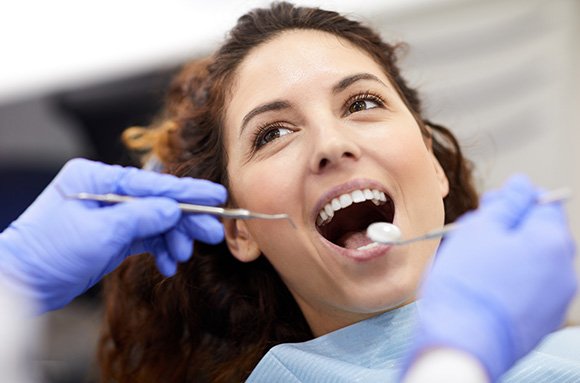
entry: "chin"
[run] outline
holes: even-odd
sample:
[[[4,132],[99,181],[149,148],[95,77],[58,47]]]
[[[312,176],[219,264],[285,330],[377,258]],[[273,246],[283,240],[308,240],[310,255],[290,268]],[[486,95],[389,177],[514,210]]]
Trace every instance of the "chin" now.
[[[410,303],[416,300],[416,294],[417,286],[415,285],[403,284],[405,285],[393,286],[387,290],[383,289],[371,292],[367,289],[361,290],[357,296],[350,295],[348,305],[352,311],[361,313],[362,314],[378,314],[395,309]]]

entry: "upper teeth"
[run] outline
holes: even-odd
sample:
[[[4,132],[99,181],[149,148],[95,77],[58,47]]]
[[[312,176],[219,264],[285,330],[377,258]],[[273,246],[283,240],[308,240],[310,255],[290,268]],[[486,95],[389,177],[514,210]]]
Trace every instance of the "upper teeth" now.
[[[360,203],[369,200],[378,205],[385,203],[387,199],[385,193],[375,189],[363,189],[361,190],[355,190],[349,193],[343,194],[338,197],[333,199],[322,208],[319,213],[316,224],[319,226],[326,224],[332,220],[335,212],[343,208],[345,208],[355,203]]]

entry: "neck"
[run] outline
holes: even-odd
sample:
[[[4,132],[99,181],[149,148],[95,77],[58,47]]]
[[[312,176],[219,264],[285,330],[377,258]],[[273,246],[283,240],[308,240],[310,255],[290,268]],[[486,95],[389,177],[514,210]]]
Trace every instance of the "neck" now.
[[[297,301],[314,336],[318,337],[351,325],[387,312],[395,310],[415,301],[414,296],[413,298],[392,306],[386,309],[374,312],[354,312],[337,310],[335,309],[323,312],[319,309],[315,309],[303,302]]]

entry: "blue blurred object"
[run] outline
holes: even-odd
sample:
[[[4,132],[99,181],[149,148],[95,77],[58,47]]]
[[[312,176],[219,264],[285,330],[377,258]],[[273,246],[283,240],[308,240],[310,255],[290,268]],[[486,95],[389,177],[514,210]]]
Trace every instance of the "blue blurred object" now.
[[[60,308],[98,282],[103,276],[112,271],[129,255],[148,252],[154,255],[159,270],[166,276],[174,275],[178,262],[185,262],[192,255],[193,239],[215,244],[223,240],[223,226],[213,217],[202,214],[182,215],[176,200],[207,205],[222,204],[226,198],[226,191],[223,186],[206,181],[189,178],[179,178],[169,175],[76,159],[68,162],[54,180],[25,212],[0,235],[0,271],[27,289],[23,292],[38,302],[43,311]],[[65,193],[85,192],[94,193],[116,193],[144,198],[111,206],[92,201],[69,200],[62,195],[59,190]]]
[[[504,188],[484,196],[480,209],[465,215],[459,220],[461,227],[449,235],[439,249],[433,268],[428,274],[422,288],[421,315],[414,354],[430,348],[447,347],[465,351],[480,361],[494,381],[537,345],[542,338],[562,325],[568,307],[574,295],[576,287],[574,264],[575,245],[561,203],[536,204],[540,192],[524,176],[511,178]]]

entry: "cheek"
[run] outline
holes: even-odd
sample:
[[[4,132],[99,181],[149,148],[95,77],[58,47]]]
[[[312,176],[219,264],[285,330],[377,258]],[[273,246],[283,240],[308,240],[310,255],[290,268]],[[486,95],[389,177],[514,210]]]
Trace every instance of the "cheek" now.
[[[296,183],[293,176],[289,170],[285,169],[283,161],[266,161],[249,165],[242,169],[238,169],[231,175],[232,185],[232,191],[240,207],[265,213],[283,212],[287,207],[287,202],[293,193]]]
[[[444,217],[443,199],[440,192],[441,186],[440,182],[431,153],[428,149],[418,126],[399,124],[391,129],[385,129],[382,134],[373,137],[375,144],[370,144],[369,149],[377,160],[397,184],[401,194],[401,201],[405,214],[401,215],[410,222],[400,224],[407,225],[405,229],[414,232],[418,232],[435,228],[442,224]]]
[[[397,123],[395,120],[389,127],[381,129],[377,129],[372,132],[367,140],[369,144],[368,151],[383,162],[388,164],[390,171],[402,177],[416,175],[422,172],[431,173],[433,169],[430,155],[419,129],[415,124],[405,123]]]
[[[301,166],[297,166],[297,161],[282,157],[278,158],[271,157],[264,161],[251,163],[231,171],[231,190],[239,207],[262,213],[286,213],[291,217],[298,217],[301,213],[302,200],[300,174]],[[286,220],[271,221],[267,220],[248,220],[247,224],[249,229],[261,250],[264,254],[283,254],[285,248],[284,244],[297,242],[297,233]],[[299,220],[293,219],[294,223]]]

